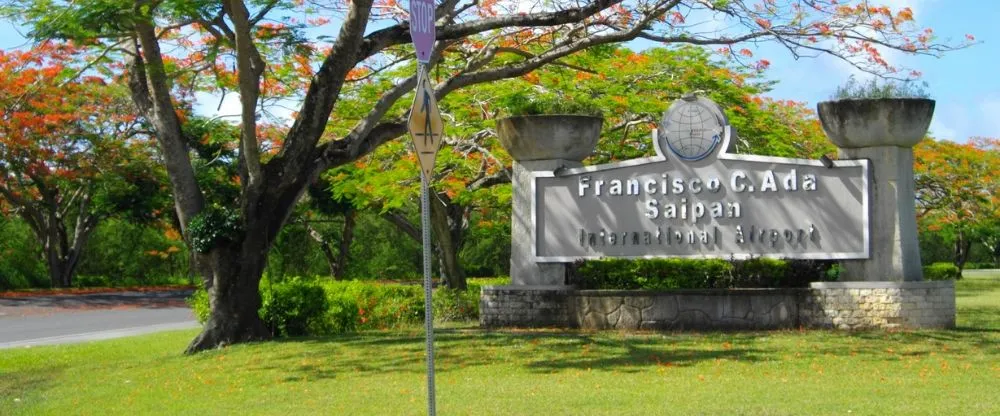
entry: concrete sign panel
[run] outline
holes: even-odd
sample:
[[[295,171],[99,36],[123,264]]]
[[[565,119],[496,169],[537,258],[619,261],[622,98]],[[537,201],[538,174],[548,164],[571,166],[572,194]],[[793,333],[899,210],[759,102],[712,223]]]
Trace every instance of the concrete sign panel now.
[[[688,96],[674,103],[653,135],[657,157],[533,174],[534,255],[537,262],[560,262],[607,257],[644,258],[671,257],[744,259],[754,257],[809,259],[857,259],[869,257],[869,165],[867,160],[833,161],[826,164],[820,161],[727,153],[732,131],[718,105],[706,99]]]
[[[422,63],[428,63],[432,52],[436,36],[435,29],[435,4],[434,0],[410,0],[410,34],[417,53],[417,60]]]

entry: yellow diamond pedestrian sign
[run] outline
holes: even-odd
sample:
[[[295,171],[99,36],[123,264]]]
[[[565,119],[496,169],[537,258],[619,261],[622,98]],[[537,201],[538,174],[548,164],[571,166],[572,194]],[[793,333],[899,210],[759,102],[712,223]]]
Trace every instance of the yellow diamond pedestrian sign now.
[[[408,129],[414,141],[414,145],[421,168],[426,178],[431,181],[437,152],[442,142],[443,122],[428,76],[421,66],[415,95],[408,122]]]

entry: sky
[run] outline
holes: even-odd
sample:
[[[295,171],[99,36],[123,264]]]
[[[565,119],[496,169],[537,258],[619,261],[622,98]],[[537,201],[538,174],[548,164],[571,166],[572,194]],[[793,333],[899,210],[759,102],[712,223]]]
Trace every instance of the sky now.
[[[921,26],[931,27],[941,41],[952,40],[956,43],[963,42],[967,33],[975,36],[977,44],[966,49],[950,52],[939,58],[926,56],[887,55],[891,64],[917,70],[923,74],[919,81],[928,83],[924,89],[937,102],[930,133],[935,138],[964,142],[975,136],[1000,137],[1000,35],[1000,3],[993,0],[877,0],[873,4],[885,4],[894,8],[909,7],[913,10],[915,20]],[[779,82],[767,96],[775,99],[801,101],[813,107],[819,102],[829,99],[838,86],[845,84],[851,75],[863,81],[869,76],[832,57],[804,58],[796,60],[786,51],[775,45],[747,46],[755,52],[754,59],[764,58],[772,63],[765,77]],[[7,22],[0,22],[0,48],[8,49],[25,45],[25,41],[14,26]],[[222,104],[222,113],[231,112],[239,107],[235,95],[230,95],[228,102]],[[218,104],[217,100],[206,99],[201,108],[213,113]]]
[[[890,63],[909,67],[923,73],[919,80],[928,84],[925,89],[937,103],[930,130],[932,137],[962,142],[973,136],[1000,137],[1000,3],[995,0],[884,0],[872,2],[896,7],[911,7],[917,24],[932,28],[940,40],[952,39],[957,43],[962,41],[967,33],[973,35],[979,43],[966,49],[950,52],[941,57],[891,55]],[[860,79],[865,79],[866,75],[833,58],[826,57],[795,60],[787,53],[775,48],[757,51],[757,56],[769,59],[772,68],[767,72],[768,78],[780,81],[768,95],[774,98],[807,102],[811,106],[830,98],[838,86],[845,84],[852,73]]]

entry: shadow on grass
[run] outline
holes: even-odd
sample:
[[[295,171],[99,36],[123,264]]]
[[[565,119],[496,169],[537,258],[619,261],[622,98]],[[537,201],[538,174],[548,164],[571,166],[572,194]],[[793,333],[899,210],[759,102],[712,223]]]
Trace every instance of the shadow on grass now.
[[[443,373],[464,369],[503,365],[534,373],[550,373],[577,370],[603,371],[624,373],[646,371],[657,366],[689,367],[706,362],[731,361],[751,364],[768,361],[801,360],[821,360],[846,357],[869,361],[886,361],[942,354],[986,354],[987,358],[1000,360],[1000,351],[995,347],[1000,341],[1000,307],[987,301],[985,306],[958,306],[960,328],[951,330],[881,331],[784,330],[749,332],[637,332],[631,333],[549,329],[485,331],[478,329],[449,328],[436,330],[437,371]],[[425,370],[424,334],[421,329],[412,328],[395,331],[375,331],[324,337],[288,339],[273,342],[274,348],[263,349],[261,360],[245,368],[249,371],[272,371],[282,375],[285,381],[299,381],[334,378],[346,373],[378,374],[383,373],[423,374]],[[991,296],[1000,291],[1000,279],[961,283],[958,291],[961,296]]]
[[[529,332],[464,330],[438,333],[436,337],[437,370],[442,373],[473,367],[493,366],[503,363],[516,365],[530,372],[549,373],[576,369],[601,371],[636,372],[657,366],[689,366],[706,361],[728,360],[751,362],[772,359],[771,353],[753,344],[755,339],[768,333],[689,333],[683,334],[637,333],[633,334],[551,330]],[[269,357],[250,371],[275,371],[287,373],[286,381],[331,378],[346,372],[379,373],[398,372],[424,374],[425,368],[424,335],[381,333],[375,332],[332,337],[285,340],[276,343],[288,345],[292,349]],[[300,364],[304,356],[328,357],[322,365]]]
[[[1000,353],[995,347],[1000,340],[1000,329],[960,328],[953,330],[929,331],[872,331],[850,332],[819,330],[792,331],[671,333],[641,332],[631,333],[561,330],[501,331],[461,330],[442,331],[436,334],[436,370],[442,374],[466,369],[501,365],[512,366],[526,372],[545,374],[576,370],[628,373],[647,371],[658,366],[687,367],[701,363],[725,361],[751,364],[795,359],[818,360],[841,357],[871,361],[884,361],[946,353],[950,354],[985,353],[1000,360]],[[392,373],[423,374],[425,370],[424,334],[412,332],[370,332],[329,337],[282,340],[272,343],[275,347],[262,352],[256,363],[244,367],[245,371],[277,373],[287,382],[333,379],[346,374],[379,374]]]
[[[10,373],[0,372],[0,410],[12,405],[17,398],[20,403],[26,403],[26,397],[30,397],[36,395],[49,388],[64,371],[65,366],[40,369],[35,369]]]

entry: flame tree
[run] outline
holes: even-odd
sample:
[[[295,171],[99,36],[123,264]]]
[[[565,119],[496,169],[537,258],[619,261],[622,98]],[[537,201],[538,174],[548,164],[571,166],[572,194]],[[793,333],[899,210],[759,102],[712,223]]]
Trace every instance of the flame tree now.
[[[153,127],[185,237],[195,250],[212,311],[202,333],[188,346],[190,352],[232,343],[263,339],[269,336],[257,312],[261,303],[258,286],[271,245],[304,191],[323,171],[349,163],[406,133],[405,119],[386,116],[417,84],[414,75],[381,85],[362,116],[354,120],[331,120],[331,114],[349,83],[364,82],[372,73],[413,63],[406,8],[395,0],[364,0],[317,2],[310,0],[117,0],[4,0],[6,14],[31,28],[31,36],[40,39],[72,39],[90,46],[98,58],[127,63],[125,68],[134,103]],[[796,56],[828,54],[875,73],[906,73],[885,60],[884,52],[891,49],[917,54],[937,54],[965,44],[936,42],[931,33],[913,24],[912,10],[870,6],[868,2],[780,0],[747,1],[661,0],[570,2],[547,2],[443,0],[436,7],[437,44],[430,63],[463,62],[459,69],[443,71],[434,91],[439,101],[460,88],[524,75],[581,50],[600,45],[641,39],[668,44],[684,43],[722,48],[732,56],[743,52],[733,46],[747,42],[777,42]],[[183,132],[184,121],[178,108],[198,87],[239,93],[241,131],[238,147],[241,189],[236,201],[208,201],[197,180]],[[278,106],[293,106],[292,119],[274,153],[263,151],[258,122]],[[326,134],[328,123],[351,123],[346,134]]]
[[[960,274],[968,260],[973,243],[982,243],[996,260],[1000,255],[1000,140],[988,138],[973,138],[963,144],[948,141],[928,139],[919,143],[914,149],[916,189],[919,221],[925,230],[946,233],[953,242],[953,263],[959,268]]]
[[[78,51],[71,47],[43,43],[30,50],[0,52],[0,200],[6,203],[3,210],[22,217],[39,241],[52,286],[59,287],[70,286],[88,239],[101,219],[114,215],[125,215],[131,218],[152,218],[156,196],[160,193],[162,178],[155,176],[158,169],[142,141],[142,131],[126,89],[109,85],[99,76],[80,76],[85,70],[75,58]]]

